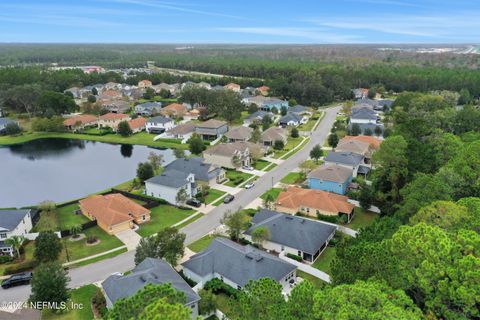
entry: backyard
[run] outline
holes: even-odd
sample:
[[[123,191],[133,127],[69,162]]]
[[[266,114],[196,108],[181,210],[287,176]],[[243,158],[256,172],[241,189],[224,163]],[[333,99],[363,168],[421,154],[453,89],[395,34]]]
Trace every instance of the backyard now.
[[[378,214],[370,211],[366,211],[361,208],[357,207],[353,210],[355,210],[354,216],[352,220],[349,224],[343,224],[346,226],[352,229],[357,230],[368,226],[372,224],[377,217],[378,219]]]
[[[151,220],[148,222],[141,225],[137,233],[143,237],[151,235],[156,233],[165,228],[173,225],[192,215],[196,211],[189,209],[180,209],[176,207],[166,204],[162,204],[158,206],[151,209]]]
[[[330,264],[335,257],[336,253],[336,248],[329,245],[317,259],[312,266],[328,274],[330,273],[331,269]]]
[[[314,276],[300,270],[297,270],[297,276],[302,278],[302,279],[310,281],[317,289],[321,289],[321,288],[325,287],[326,283],[322,280]]]

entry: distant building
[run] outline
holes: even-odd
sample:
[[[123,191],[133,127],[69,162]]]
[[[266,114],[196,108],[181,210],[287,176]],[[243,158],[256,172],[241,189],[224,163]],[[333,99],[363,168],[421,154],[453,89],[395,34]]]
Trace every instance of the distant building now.
[[[138,86],[139,88],[143,88],[152,87],[152,82],[149,80],[142,80],[138,82]]]
[[[133,133],[137,133],[142,131],[145,130],[146,126],[146,119],[142,117],[137,117],[137,118],[129,120],[128,123],[132,132]]]
[[[124,121],[128,121],[131,119],[129,115],[120,113],[106,113],[108,114],[101,115],[98,119],[98,127],[100,128],[105,127],[109,127],[113,130],[116,131],[117,128],[120,122]]]
[[[174,121],[170,118],[162,116],[158,116],[151,118],[146,121],[146,129],[148,133],[151,133],[160,134],[175,127],[175,125]]]
[[[79,115],[68,118],[64,120],[63,124],[67,130],[74,131],[76,131],[84,128],[88,126],[96,126],[98,122],[98,120],[97,116],[86,114],[82,114],[84,115]]]
[[[150,116],[161,113],[160,112],[162,107],[162,103],[160,102],[144,102],[146,103],[139,104],[135,106],[135,112],[137,115]]]

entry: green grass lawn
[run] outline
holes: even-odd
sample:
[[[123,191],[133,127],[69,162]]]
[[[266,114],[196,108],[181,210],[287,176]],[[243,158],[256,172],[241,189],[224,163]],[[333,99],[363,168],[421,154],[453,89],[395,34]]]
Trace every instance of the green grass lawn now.
[[[220,197],[226,194],[226,192],[219,190],[211,188],[210,187],[208,195],[205,198],[206,205],[207,204],[209,204],[213,202]]]
[[[59,132],[28,132],[17,136],[0,136],[0,145],[9,145],[22,143],[36,139],[49,138],[58,138],[75,139],[96,141],[103,142],[123,144],[142,145],[159,147],[170,148],[176,148],[187,149],[189,145],[171,142],[170,140],[156,141],[152,141],[155,135],[144,132],[137,133],[126,138],[116,134],[109,134],[101,136],[82,134]]]
[[[158,206],[151,209],[151,220],[148,222],[141,225],[137,233],[143,237],[151,235],[156,233],[192,215],[196,211],[192,210],[184,210],[167,204],[163,204]]]
[[[55,210],[51,211],[45,212],[40,212],[40,218],[36,225],[32,228],[32,232],[38,232],[51,230],[55,231],[59,231],[60,230],[60,226],[57,211]]]
[[[301,124],[298,128],[299,131],[309,131],[313,130],[316,123],[318,119],[313,119],[313,117],[311,117],[305,124]]]
[[[295,184],[303,182],[303,175],[299,172],[289,172],[285,177],[281,179],[281,182],[287,184]]]
[[[323,252],[317,259],[313,265],[313,267],[314,267],[328,274],[331,272],[330,264],[333,259],[334,259],[336,254],[336,250],[335,247],[328,246]]]
[[[274,150],[274,158],[278,159],[279,158],[280,158],[295,147],[300,144],[303,140],[304,139],[300,136],[296,138],[291,138],[293,137],[289,136],[287,142],[285,146],[282,150]]]
[[[287,159],[294,155],[294,154],[303,148],[310,140],[310,138],[305,138],[303,142],[302,141],[296,150],[287,154],[285,154],[280,158],[286,160]]]
[[[184,222],[176,226],[177,229],[180,229],[193,222],[203,217],[205,215],[201,213],[199,213],[187,221]]]
[[[75,320],[94,319],[94,317],[91,306],[91,300],[95,294],[98,289],[95,285],[91,284],[76,289],[70,290],[71,298],[71,302],[77,304],[81,304],[84,308],[71,309],[62,313],[54,313],[49,310],[45,309],[42,313],[42,319],[51,320]],[[67,303],[67,307],[71,305],[70,303]]]
[[[101,256],[90,259],[77,263],[73,264],[68,266],[70,269],[86,265],[97,262],[103,260],[115,257],[115,256],[119,255],[128,251],[127,248],[124,248],[117,250]]]
[[[268,194],[271,194],[275,200],[277,199],[279,194],[283,191],[281,188],[272,188],[266,192],[259,197],[264,200],[265,200]]]
[[[350,223],[345,225],[346,226],[352,229],[357,230],[368,226],[372,224],[377,217],[378,219],[378,214],[375,213],[370,211],[366,211],[361,208],[356,207],[354,210],[355,210],[354,218],[353,219]]]
[[[242,172],[234,170],[226,170],[226,177],[230,180],[225,183],[225,185],[232,187],[235,187],[243,183],[254,175],[251,174]],[[238,183],[234,183],[234,180],[238,177],[243,177],[243,179],[242,181]]]
[[[74,212],[79,209],[78,202],[67,206],[56,209],[58,217],[60,229],[67,230],[76,225],[80,225],[89,221],[83,214],[75,214]]]
[[[212,203],[213,206],[218,206],[224,203],[224,199],[222,199],[224,198],[220,199]]]
[[[216,235],[205,235],[205,236],[198,240],[190,244],[188,247],[191,250],[198,253],[199,252],[207,248],[214,239],[214,238],[219,237]]]
[[[69,238],[63,238],[62,241],[66,247],[68,251],[68,255],[69,261],[73,261],[79,259],[110,250],[124,245],[119,239],[114,236],[109,235],[99,227],[97,226],[87,229],[82,232],[87,236],[94,236],[100,241],[97,245],[90,246],[86,244],[86,238],[78,241],[70,241]],[[64,252],[64,256],[66,260],[66,253]]]
[[[327,286],[327,283],[320,279],[314,276],[300,270],[297,270],[297,276],[309,281],[318,289],[324,288],[326,284]]]
[[[33,259],[33,256],[35,248],[34,241],[29,241],[27,242],[26,242],[23,248],[24,252],[21,257],[20,262],[15,262],[17,261],[1,264],[0,265],[0,275],[3,275],[6,268],[12,266],[18,265],[20,263],[30,261]]]
[[[221,311],[228,317],[228,316],[231,312],[231,307],[229,303],[230,298],[226,295],[221,293],[216,295],[216,300],[218,309]]]
[[[266,167],[271,164],[271,162],[264,160],[261,159],[256,161],[253,167],[257,170],[264,170],[265,168]]]

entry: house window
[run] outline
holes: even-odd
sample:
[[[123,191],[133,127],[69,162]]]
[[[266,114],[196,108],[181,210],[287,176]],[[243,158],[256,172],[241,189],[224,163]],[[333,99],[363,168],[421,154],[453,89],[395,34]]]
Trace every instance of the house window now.
[[[1,239],[5,239],[7,237],[6,233],[0,233],[0,237]]]
[[[239,285],[237,285],[237,289],[240,290],[241,290],[241,286]]]
[[[145,215],[142,215],[142,220],[145,221],[146,219]]]

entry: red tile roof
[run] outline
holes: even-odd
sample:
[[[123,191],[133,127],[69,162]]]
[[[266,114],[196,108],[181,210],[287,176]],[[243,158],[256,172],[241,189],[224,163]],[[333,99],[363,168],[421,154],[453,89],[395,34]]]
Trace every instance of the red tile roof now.
[[[128,122],[132,130],[139,128],[145,127],[146,123],[146,119],[142,117],[138,117],[134,119],[133,119]]]
[[[99,119],[104,120],[120,120],[125,119],[129,117],[129,115],[120,113],[108,113],[99,117]]]
[[[85,114],[83,115],[78,115],[67,119],[63,121],[64,126],[75,126],[79,121],[82,125],[90,123],[93,123],[97,121],[97,117],[93,115]]]

